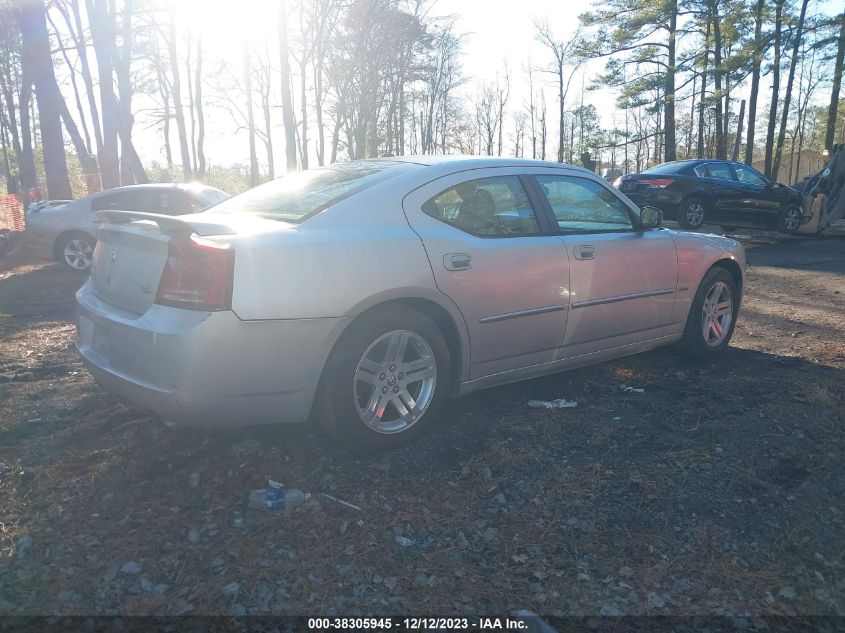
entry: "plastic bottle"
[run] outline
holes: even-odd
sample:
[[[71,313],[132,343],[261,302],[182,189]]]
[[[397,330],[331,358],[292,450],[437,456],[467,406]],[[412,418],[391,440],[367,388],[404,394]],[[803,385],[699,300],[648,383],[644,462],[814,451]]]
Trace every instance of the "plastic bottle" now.
[[[249,494],[249,506],[253,508],[263,508],[282,509],[289,511],[305,503],[310,496],[297,489],[289,489],[279,485],[271,485],[266,488],[251,490]]]

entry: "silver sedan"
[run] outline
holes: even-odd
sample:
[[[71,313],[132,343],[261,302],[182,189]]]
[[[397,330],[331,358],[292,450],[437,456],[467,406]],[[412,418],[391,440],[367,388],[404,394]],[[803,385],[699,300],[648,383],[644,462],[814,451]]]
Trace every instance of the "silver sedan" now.
[[[656,208],[640,209],[592,172],[561,164],[527,160],[417,157],[355,161],[287,176],[227,200],[207,212],[176,217],[119,211],[104,211],[90,280],[79,290],[77,347],[90,371],[107,388],[159,414],[165,422],[222,426],[314,420],[349,445],[367,449],[385,449],[416,437],[434,423],[446,399],[484,388],[587,365],[675,343],[696,357],[713,358],[727,347],[737,319],[745,270],[744,247],[730,238],[663,229]]]
[[[76,270],[85,271],[90,267],[94,247],[96,243],[96,232],[99,227],[96,215],[97,211],[113,209],[155,212],[170,215],[198,212],[228,197],[226,193],[212,187],[196,184],[157,184],[133,185],[98,192],[74,201],[46,201],[29,206],[26,215],[26,239],[29,247],[46,258],[53,258]]]

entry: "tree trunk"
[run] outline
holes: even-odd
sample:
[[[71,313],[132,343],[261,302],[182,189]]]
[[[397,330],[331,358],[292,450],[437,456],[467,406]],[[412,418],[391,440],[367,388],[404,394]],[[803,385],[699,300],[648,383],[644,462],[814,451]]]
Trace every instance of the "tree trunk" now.
[[[31,81],[26,74],[21,74],[21,91],[18,97],[18,106],[15,105],[14,96],[11,86],[12,82],[11,77],[3,77],[3,92],[8,115],[8,131],[18,167],[18,172],[20,188],[26,196],[37,188],[37,180],[32,146],[29,113],[29,103],[31,99]],[[20,115],[20,132],[19,134],[16,113],[19,109]]]
[[[774,147],[775,133],[780,83],[780,61],[781,43],[782,13],[785,0],[775,0],[775,6],[774,55],[774,61],[772,69],[772,79],[773,83],[765,150],[764,167],[764,172],[767,177],[772,178],[772,156]]]
[[[204,151],[205,129],[205,124],[202,97],[202,73],[203,57],[202,34],[197,36],[197,56],[195,73],[195,100],[197,124],[197,138],[196,142],[197,162],[197,172],[195,176],[200,179],[204,178],[207,170],[206,159]]]
[[[67,106],[63,98],[60,103],[62,120],[77,154],[84,176],[88,193],[93,193],[99,190],[99,176],[97,163],[93,156],[89,153]]]
[[[262,110],[263,110],[265,146],[267,156],[268,170],[268,179],[271,180],[275,179],[275,169],[274,152],[272,138],[271,105],[270,107],[271,88],[270,81],[271,72],[268,66],[266,75],[267,81],[266,86],[266,90],[262,89]]]
[[[51,198],[62,199],[69,199],[73,197],[68,175],[61,123],[61,109],[59,105],[63,100],[54,75],[50,43],[46,22],[46,12],[41,0],[28,2],[19,8],[16,16],[22,34],[23,64],[30,68],[30,76],[34,83],[38,109],[43,155],[43,160],[48,194]]]
[[[85,153],[90,156],[92,149],[89,131],[85,117],[85,114],[76,77],[76,70],[67,52],[67,47],[60,44],[61,53],[66,65],[71,82],[76,108],[80,118],[80,123],[84,137],[84,143]],[[48,11],[46,15],[49,23],[58,41],[60,37],[60,32],[53,21]]]
[[[723,126],[722,77],[723,73],[722,64],[722,55],[721,18],[719,14],[719,0],[712,0],[710,18],[713,24],[714,48],[714,65],[713,69],[715,98],[715,121],[716,159],[726,159],[726,146]]]
[[[190,159],[190,154],[187,137],[186,127],[181,97],[181,87],[176,38],[175,14],[171,6],[169,13],[169,37],[167,42],[172,76],[172,93],[174,104],[174,112],[176,121],[184,181],[189,181],[193,178]]]
[[[132,141],[132,130],[134,123],[131,107],[133,89],[130,71],[133,38],[132,27],[132,19],[134,0],[124,0],[122,15],[121,52],[116,58],[115,66],[118,91],[118,101],[119,123],[118,131],[121,149],[120,163],[122,183],[148,183],[148,178]]]
[[[308,133],[307,90],[307,84],[306,61],[303,55],[303,60],[301,66],[300,71],[301,83],[300,81],[301,95],[300,105],[301,109],[301,129],[300,136],[302,169],[306,171],[309,167],[308,154]]]
[[[323,92],[323,60],[320,56],[316,56],[314,64],[315,109],[316,122],[318,139],[317,144],[317,158],[319,166],[323,166],[325,162],[325,134],[323,120],[323,103],[324,99]]]
[[[671,0],[668,4],[669,18],[668,57],[667,66],[665,74],[664,135],[665,142],[664,157],[666,162],[677,160],[675,118],[675,79],[677,23],[678,5],[677,0]]]
[[[772,172],[776,180],[778,174],[782,156],[782,152],[786,133],[786,127],[790,108],[791,96],[798,59],[801,38],[808,4],[809,0],[803,0],[794,38],[793,48],[785,95],[783,108],[781,116],[780,128],[772,168]]]
[[[6,131],[7,124],[4,117],[0,115],[0,145],[2,149],[4,172],[7,193],[15,195],[19,193],[19,184],[12,174],[8,150],[8,141]]]
[[[709,53],[711,24],[709,18],[707,22],[703,64],[701,76],[702,78],[700,90],[698,126],[697,151],[697,158],[700,159],[704,158],[705,146],[705,132],[704,128],[705,118],[705,105],[707,78],[707,73]]]
[[[845,11],[840,16],[840,31],[838,41],[838,50],[835,63],[830,101],[828,109],[828,114],[825,139],[825,148],[832,151],[835,135],[838,107],[843,71],[843,61],[845,61]]]
[[[249,178],[250,188],[259,184],[258,164],[257,160],[255,136],[256,137],[254,121],[251,74],[250,55],[248,42],[245,41],[243,47],[244,82],[246,95],[248,127],[249,153],[249,159],[250,167]]]
[[[737,126],[737,131],[734,144],[732,159],[734,162],[738,162],[742,135],[745,112],[746,102],[743,98],[740,105],[739,118]]]
[[[279,7],[279,26],[281,91],[283,123],[285,130],[286,172],[293,172],[297,170],[296,147],[296,133],[293,114],[291,91],[287,20],[288,16],[287,9],[287,0],[280,0]]]
[[[192,173],[197,173],[196,123],[194,93],[194,85],[192,79],[193,74],[191,64],[191,33],[189,32],[187,40],[185,66],[186,74],[185,74],[188,91],[188,110],[190,122],[190,135],[189,144],[191,155],[191,159]]]
[[[110,14],[107,0],[85,0],[93,43],[97,61],[102,122],[103,144],[98,156],[102,184],[105,189],[116,187],[120,185],[118,149],[118,123],[119,117],[117,100],[113,88],[114,76],[115,39],[114,16]]]
[[[764,52],[762,48],[762,34],[763,12],[765,0],[757,0],[755,12],[755,27],[752,72],[751,89],[749,100],[747,137],[744,162],[750,166],[753,161],[757,103],[760,79],[761,65]]]
[[[565,114],[564,93],[563,68],[563,63],[561,60],[558,64],[558,77],[559,99],[559,139],[558,162],[563,164],[564,152],[565,130],[564,123]]]
[[[97,106],[92,77],[88,60],[86,43],[84,41],[84,34],[78,0],[70,0],[70,4],[73,15],[75,30],[71,26],[69,17],[65,17],[70,31],[73,37],[80,63],[80,70],[86,90],[87,99],[94,133],[94,137],[98,155],[102,152],[103,142],[99,111]],[[58,2],[59,7],[63,6]]]

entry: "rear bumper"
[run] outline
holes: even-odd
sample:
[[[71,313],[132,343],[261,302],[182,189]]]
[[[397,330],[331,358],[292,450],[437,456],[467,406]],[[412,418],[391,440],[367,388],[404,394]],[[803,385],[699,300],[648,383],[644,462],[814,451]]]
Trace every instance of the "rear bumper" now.
[[[158,414],[167,424],[222,427],[236,427],[254,424],[303,422],[308,418],[323,365],[342,325],[341,318],[252,321],[242,321],[232,312],[199,312],[154,305],[140,316],[120,310],[96,297],[88,281],[77,293],[77,329],[76,346],[87,368],[104,388]]]
[[[677,208],[679,203],[676,193],[664,190],[654,189],[655,190],[622,191],[630,200],[640,207],[647,205],[656,207],[663,213],[664,217],[671,219],[676,219]]]

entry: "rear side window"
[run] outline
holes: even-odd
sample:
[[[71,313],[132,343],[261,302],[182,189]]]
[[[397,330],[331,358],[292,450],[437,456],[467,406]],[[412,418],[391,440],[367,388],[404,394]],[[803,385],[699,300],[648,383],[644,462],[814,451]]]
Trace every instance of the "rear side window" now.
[[[419,167],[415,164],[392,161],[360,160],[290,174],[227,199],[215,206],[214,211],[221,213],[251,214],[270,219],[293,223],[299,223],[350,196],[397,175]]]
[[[522,184],[517,176],[502,176],[466,181],[443,191],[427,201],[422,207],[424,213],[474,235],[486,237],[502,237],[539,234],[540,230],[534,210]]]
[[[629,208],[621,199],[601,184],[590,179],[575,176],[553,175],[551,176],[535,176],[551,207],[561,231],[568,232],[595,232],[629,230],[634,228]]]
[[[709,177],[724,180],[734,180],[730,167],[727,163],[708,163],[707,166]]]
[[[695,167],[694,170],[695,175],[699,177],[704,178],[708,177],[708,173],[707,168],[705,164],[702,164]]]
[[[144,189],[127,189],[100,196],[92,200],[91,206],[93,211],[112,210],[139,211],[146,211],[147,191]]]

